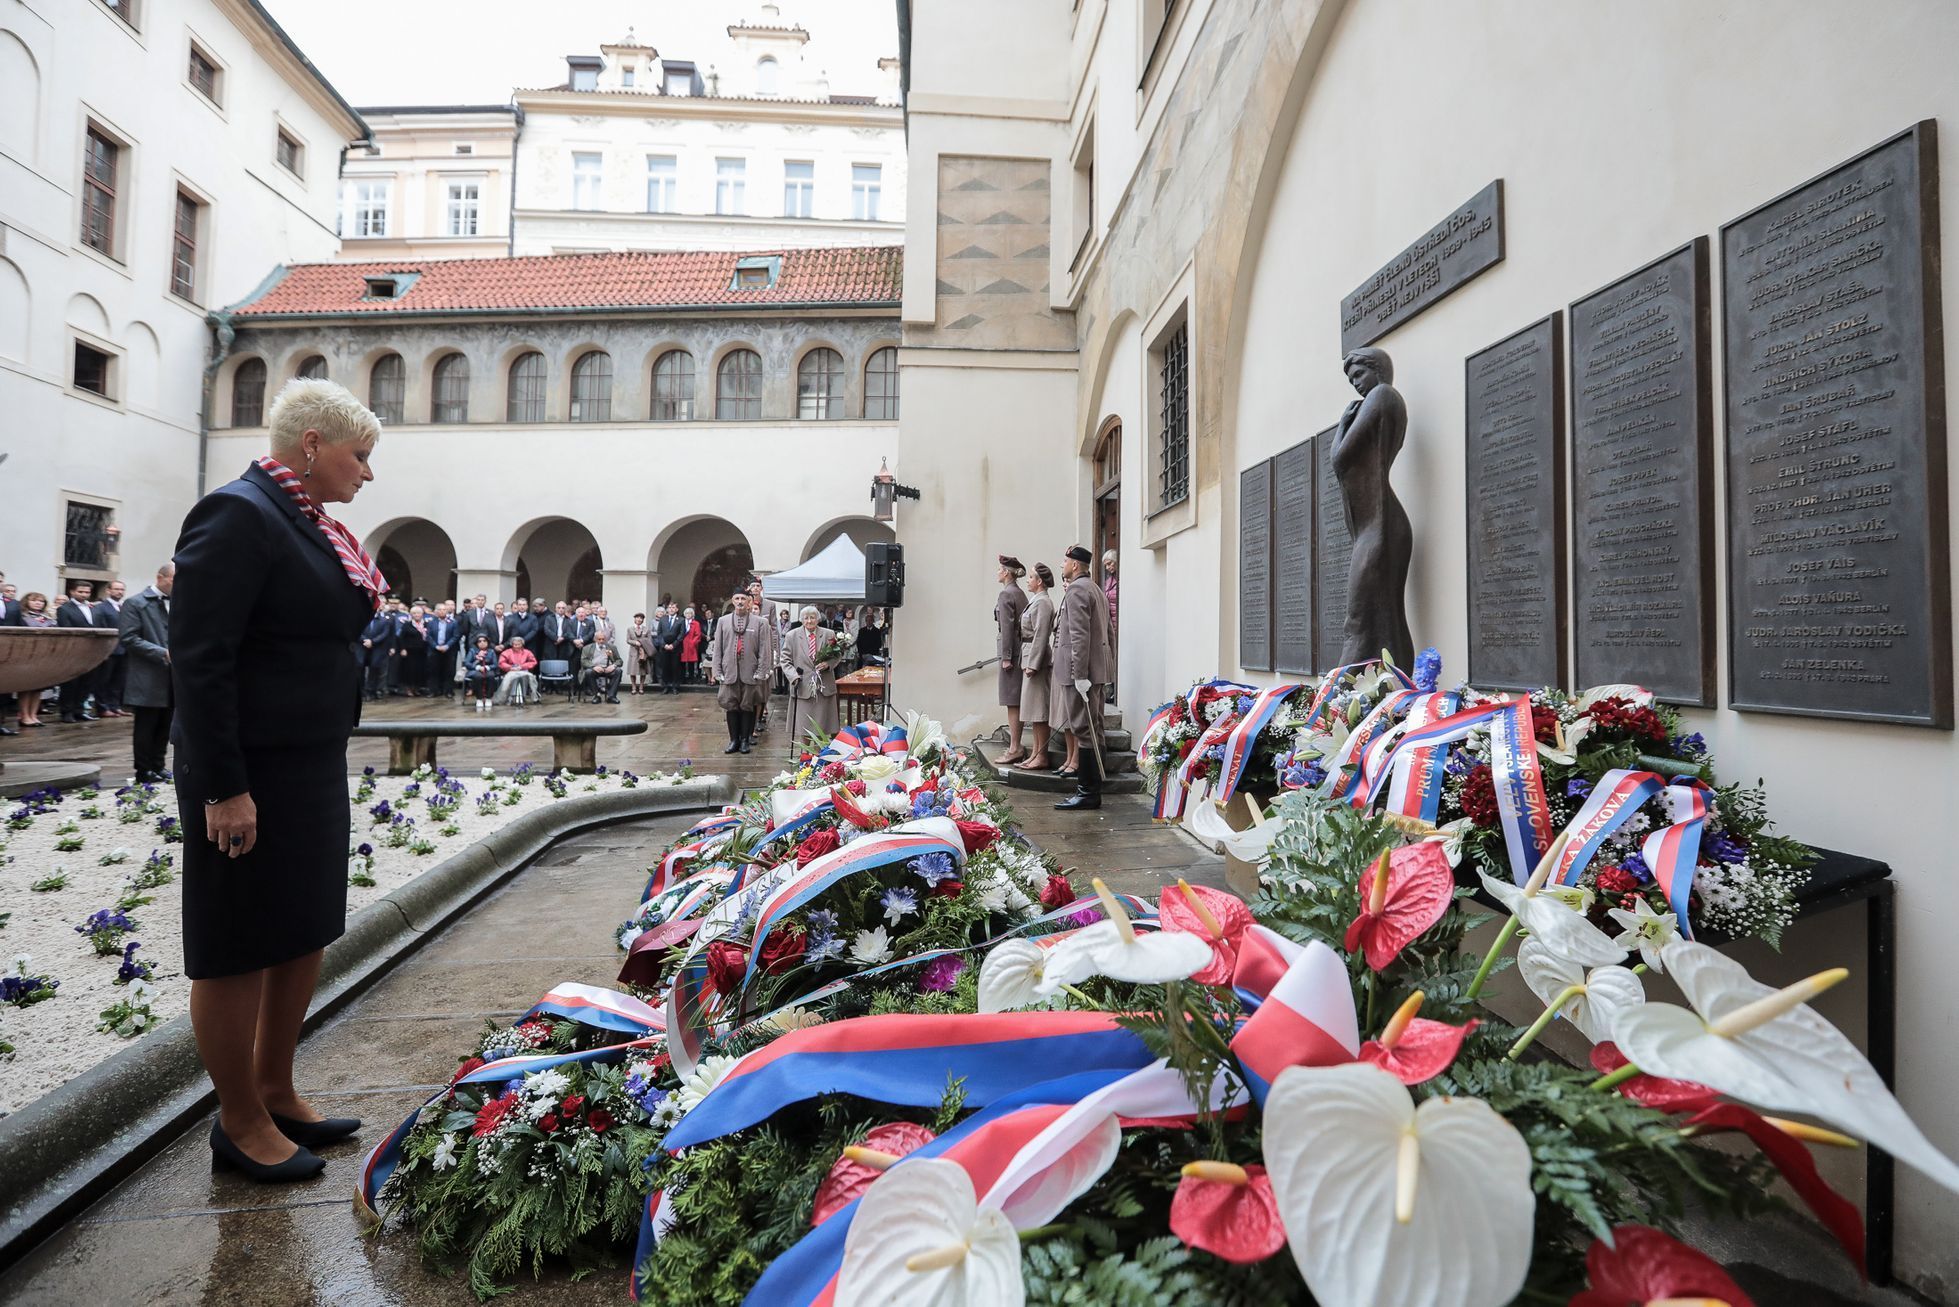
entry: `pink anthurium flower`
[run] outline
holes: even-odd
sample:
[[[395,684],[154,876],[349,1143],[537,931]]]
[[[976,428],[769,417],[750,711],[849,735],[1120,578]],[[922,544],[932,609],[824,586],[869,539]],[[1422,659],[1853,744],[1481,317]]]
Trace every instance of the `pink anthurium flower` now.
[[[1172,1232],[1189,1247],[1208,1252],[1230,1263],[1249,1264],[1264,1260],[1286,1247],[1286,1236],[1265,1166],[1239,1166],[1228,1162],[1198,1161],[1186,1165],[1170,1207],[1169,1224]]]
[[[1586,1256],[1589,1288],[1571,1298],[1569,1307],[1635,1307],[1654,1302],[1719,1302],[1728,1307],[1754,1307],[1753,1302],[1718,1263],[1656,1229],[1638,1225],[1625,1225],[1614,1228],[1612,1243],[1595,1239]]]
[[[1361,913],[1349,926],[1344,943],[1349,954],[1363,948],[1368,966],[1377,973],[1390,965],[1408,944],[1435,925],[1444,915],[1453,897],[1454,879],[1445,853],[1437,843],[1425,840],[1382,855],[1359,886],[1364,901]]]
[[[1417,1017],[1424,995],[1417,990],[1404,1002],[1384,1028],[1379,1039],[1366,1041],[1360,1049],[1359,1060],[1370,1063],[1392,1074],[1405,1085],[1412,1086],[1425,1082],[1448,1068],[1456,1057],[1464,1040],[1480,1023],[1473,1019],[1460,1027]]]
[[[1175,888],[1166,887],[1159,897],[1159,924],[1162,930],[1195,934],[1212,947],[1211,963],[1189,977],[1196,983],[1214,985],[1229,984],[1235,971],[1239,941],[1254,921],[1249,908],[1235,894],[1207,887],[1195,887],[1180,878]]]
[[[935,1139],[935,1133],[925,1126],[909,1122],[895,1122],[875,1127],[867,1133],[861,1143],[846,1148],[817,1190],[810,1225],[819,1225],[858,1197],[896,1161]]]

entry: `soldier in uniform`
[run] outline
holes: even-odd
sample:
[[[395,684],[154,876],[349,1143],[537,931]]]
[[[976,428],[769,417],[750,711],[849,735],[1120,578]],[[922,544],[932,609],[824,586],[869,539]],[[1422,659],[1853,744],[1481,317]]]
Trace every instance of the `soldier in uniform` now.
[[[1024,679],[1020,656],[1020,619],[1027,606],[1027,598],[1019,583],[1026,570],[1017,558],[1002,553],[998,558],[997,579],[1002,588],[996,599],[994,614],[997,631],[997,655],[1000,660],[997,689],[997,702],[1006,709],[1009,747],[999,758],[999,765],[1006,766],[1026,759],[1028,755],[1022,744],[1021,704]]]
[[[733,610],[716,623],[713,645],[713,666],[718,685],[718,702],[727,716],[730,743],[723,753],[750,752],[756,719],[766,699],[776,669],[777,653],[773,626],[764,616],[751,612],[749,595],[738,592],[733,598]]]
[[[1107,597],[1088,575],[1094,558],[1087,549],[1077,544],[1067,549],[1062,570],[1064,589],[1061,597],[1056,650],[1055,704],[1051,705],[1057,722],[1067,730],[1079,755],[1075,796],[1054,805],[1057,810],[1097,809],[1101,806],[1102,762],[1102,720],[1105,690],[1113,675],[1112,643]]]

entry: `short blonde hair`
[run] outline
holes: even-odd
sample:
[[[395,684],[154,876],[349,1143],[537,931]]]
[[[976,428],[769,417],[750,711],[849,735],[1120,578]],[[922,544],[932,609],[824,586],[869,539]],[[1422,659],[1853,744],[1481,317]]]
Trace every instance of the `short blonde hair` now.
[[[315,429],[328,444],[358,443],[372,445],[381,437],[381,421],[346,388],[331,380],[312,378],[295,378],[284,385],[273,402],[268,422],[271,450],[275,455],[296,452],[306,431]]]

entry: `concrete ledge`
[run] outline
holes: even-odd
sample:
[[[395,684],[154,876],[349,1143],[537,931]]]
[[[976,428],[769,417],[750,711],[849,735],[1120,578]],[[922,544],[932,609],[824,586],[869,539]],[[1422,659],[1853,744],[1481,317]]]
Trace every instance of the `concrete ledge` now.
[[[0,1176],[5,1178],[0,1215],[0,1270],[12,1264],[65,1221],[126,1178],[213,1107],[216,1100],[199,1060],[188,1016],[174,1019],[0,1122]],[[688,782],[568,797],[520,816],[479,842],[468,846],[349,918],[345,934],[326,949],[320,980],[305,1027],[309,1033],[487,894],[515,875],[552,844],[569,835],[628,820],[707,809],[730,800],[736,792],[726,776],[704,776]]]

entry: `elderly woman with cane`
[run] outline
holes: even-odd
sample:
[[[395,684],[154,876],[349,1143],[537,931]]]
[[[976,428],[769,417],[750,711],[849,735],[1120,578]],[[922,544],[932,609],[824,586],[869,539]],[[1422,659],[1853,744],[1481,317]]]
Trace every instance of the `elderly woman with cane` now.
[[[213,1169],[231,1169],[260,1182],[291,1182],[319,1175],[326,1163],[312,1151],[356,1133],[356,1119],[323,1119],[294,1089],[293,1059],[326,946],[346,929],[347,745],[361,702],[356,640],[382,603],[388,583],[351,531],[324,513],[323,505],[349,502],[374,475],[368,462],[382,431],[378,420],[345,389],[327,380],[295,379],[282,390],[271,409],[269,453],[192,506],[178,541],[171,621],[177,794],[184,833],[183,942],[195,1041],[220,1103],[210,1136]]]
[[[813,606],[804,606],[800,613],[800,625],[789,632],[779,657],[789,679],[791,706],[790,748],[793,755],[809,732],[816,731],[827,741],[836,734],[839,724],[838,694],[835,673],[840,654],[829,646],[839,638],[838,633],[821,625],[821,613]]]

